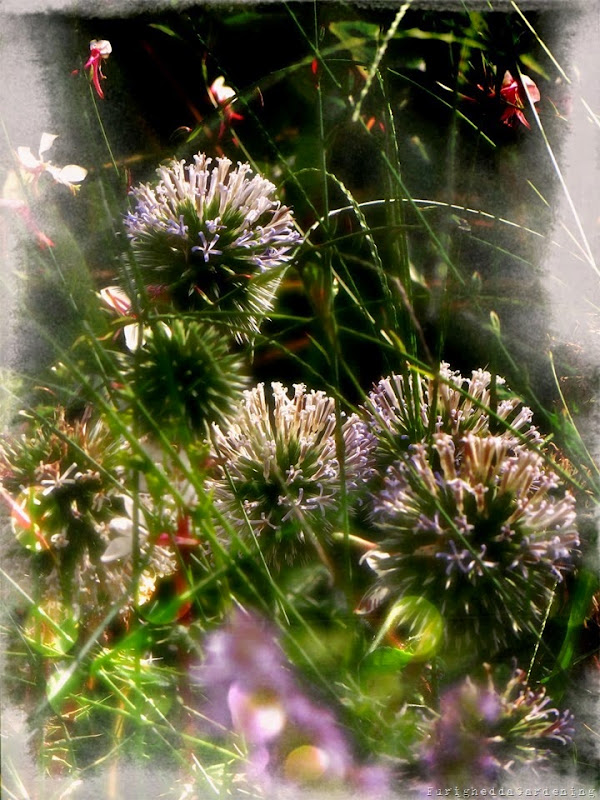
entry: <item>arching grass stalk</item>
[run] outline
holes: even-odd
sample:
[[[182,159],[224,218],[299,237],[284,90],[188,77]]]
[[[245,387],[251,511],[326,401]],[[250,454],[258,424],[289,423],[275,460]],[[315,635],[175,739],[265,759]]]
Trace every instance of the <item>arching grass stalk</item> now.
[[[585,254],[587,262],[597,275],[600,276],[600,269],[597,265],[586,234],[568,187],[538,113],[532,100],[529,90],[524,86],[530,109],[534,117],[535,121],[544,143],[553,168],[559,181],[564,195],[574,220],[578,232],[581,239],[581,244]],[[523,74],[519,71],[520,78]]]

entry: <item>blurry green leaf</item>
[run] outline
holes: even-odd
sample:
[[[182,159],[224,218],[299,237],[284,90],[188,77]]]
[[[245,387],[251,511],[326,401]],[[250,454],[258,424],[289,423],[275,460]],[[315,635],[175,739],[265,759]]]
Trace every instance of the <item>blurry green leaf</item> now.
[[[229,27],[242,26],[249,24],[264,22],[264,18],[265,12],[263,12],[250,10],[228,16],[223,19],[224,24]]]
[[[549,75],[534,57],[530,54],[523,54],[518,58],[521,62],[529,71],[534,73],[548,80],[549,80]]]
[[[467,37],[457,36],[451,32],[445,33],[440,33],[413,28],[414,29],[402,30],[395,32],[394,38],[399,39],[410,38],[420,40],[430,40],[441,41],[450,44],[458,44],[462,47],[468,47],[481,50],[485,50],[490,47],[485,41],[473,39]]]
[[[181,610],[185,605],[189,603],[189,597],[187,593],[174,598],[166,602],[159,598],[152,601],[150,603],[139,609],[140,615],[146,620],[154,625],[163,625],[173,622],[178,619]]]
[[[143,627],[138,627],[126,636],[117,644],[110,649],[106,649],[98,656],[93,660],[90,670],[90,674],[95,675],[101,670],[109,668],[110,663],[118,659],[123,652],[129,657],[133,654],[141,655],[146,653],[153,644],[153,639],[151,631],[147,628]]]
[[[577,646],[581,633],[582,627],[590,611],[593,596],[598,589],[598,575],[585,569],[580,572],[573,594],[571,609],[568,621],[566,634],[553,671],[542,683],[548,683],[551,689],[552,696],[555,700],[559,699],[567,684],[567,671],[571,666],[577,651]]]
[[[392,633],[396,636],[401,632],[403,643],[403,652],[415,659],[426,659],[433,655],[441,640],[443,633],[443,620],[438,610],[428,601],[424,598],[415,596],[409,596],[401,599],[394,604],[383,623],[371,649],[374,653],[385,636]]]
[[[43,545],[36,525],[32,525],[28,528],[17,528],[16,533],[16,539],[22,546],[31,552],[36,553],[40,553],[46,549]]]
[[[344,21],[331,23],[329,27],[332,34],[336,36],[340,41],[343,48],[347,49],[351,53],[353,60],[359,63],[369,63],[373,60],[379,35],[380,28],[378,24],[360,21]]]
[[[11,519],[11,526],[16,539],[23,547],[32,552],[39,553],[46,549],[43,536],[36,522],[42,515],[40,498],[37,493],[37,487],[30,486],[21,493],[15,502],[8,494],[3,495],[12,508]]]
[[[361,663],[360,668],[361,677],[368,679],[372,677],[390,673],[395,673],[401,670],[414,659],[414,655],[404,650],[392,647],[381,647],[368,654]]]
[[[183,38],[179,34],[175,33],[171,28],[163,24],[151,23],[149,27],[156,29],[170,36],[181,40]]]

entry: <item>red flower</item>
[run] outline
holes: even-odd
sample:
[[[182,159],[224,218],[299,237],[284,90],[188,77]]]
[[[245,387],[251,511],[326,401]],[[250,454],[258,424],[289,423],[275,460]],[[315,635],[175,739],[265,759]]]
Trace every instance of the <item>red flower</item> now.
[[[533,80],[526,75],[522,73],[520,82],[512,76],[510,72],[506,71],[503,79],[502,86],[500,90],[500,96],[507,105],[501,116],[501,121],[510,126],[514,126],[518,121],[529,129],[531,127],[524,114],[525,103],[526,95],[528,95],[532,103],[537,103],[540,99],[540,92]],[[524,98],[523,91],[526,93]]]
[[[105,40],[92,40],[90,43],[90,57],[84,66],[84,70],[90,68],[92,81],[95,89],[99,97],[103,100],[104,96],[100,83],[100,79],[106,79],[102,72],[102,61],[108,58],[112,51],[112,47],[109,41]]]

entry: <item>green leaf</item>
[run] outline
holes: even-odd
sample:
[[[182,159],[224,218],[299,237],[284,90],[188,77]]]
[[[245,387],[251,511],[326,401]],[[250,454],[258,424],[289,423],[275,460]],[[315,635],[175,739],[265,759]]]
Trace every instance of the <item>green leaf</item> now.
[[[228,16],[223,19],[224,24],[229,27],[243,26],[256,23],[265,22],[265,12],[253,11],[246,11]]]
[[[379,36],[380,28],[378,24],[360,21],[344,21],[331,23],[329,27],[332,34],[340,40],[342,47],[348,50],[351,54],[354,61],[361,64],[369,63],[373,60],[377,43]]]
[[[145,620],[154,625],[164,625],[175,621],[178,617],[180,611],[189,600],[187,593],[183,595],[176,597],[166,602],[164,600],[158,599],[152,601],[139,609],[139,613]]]
[[[362,678],[369,679],[373,677],[401,671],[408,664],[414,659],[414,655],[407,651],[398,648],[390,647],[380,647],[366,656],[361,663],[360,668],[360,673]]]
[[[129,657],[133,654],[145,654],[151,647],[154,640],[151,632],[148,628],[140,626],[135,629],[128,634],[116,645],[109,649],[105,649],[102,653],[95,658],[90,667],[90,674],[95,675],[101,670],[106,669],[110,669],[110,664],[116,661],[124,654]]]
[[[523,54],[519,56],[519,59],[524,66],[531,72],[533,72],[538,75],[545,79],[549,80],[549,76],[547,72],[531,54]]]
[[[172,37],[181,40],[183,38],[176,33],[169,27],[167,25],[155,23],[150,23],[149,27],[156,29]]]
[[[573,592],[571,608],[564,640],[553,671],[548,677],[542,680],[543,684],[548,684],[554,699],[559,699],[567,684],[567,673],[573,662],[577,651],[577,646],[583,625],[589,613],[593,597],[598,589],[598,575],[585,569],[580,572],[578,580]]]

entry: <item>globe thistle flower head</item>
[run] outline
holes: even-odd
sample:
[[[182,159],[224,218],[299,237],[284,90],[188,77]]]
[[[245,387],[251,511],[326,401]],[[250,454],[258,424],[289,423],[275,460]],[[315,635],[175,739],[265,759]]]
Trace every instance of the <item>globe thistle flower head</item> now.
[[[110,470],[117,470],[123,444],[101,419],[94,420],[89,407],[80,416],[70,416],[64,407],[58,406],[44,418],[27,420],[23,431],[18,435],[6,436],[0,445],[0,479],[3,489],[24,508],[32,523],[29,533],[22,534],[28,527],[18,526],[17,536],[28,549],[38,551],[45,540],[50,546],[54,540],[61,549],[68,539],[72,550],[95,540],[95,528],[107,504],[111,481],[107,476]],[[37,539],[30,536],[36,529],[42,533]]]
[[[133,569],[131,555],[134,525],[131,516],[131,499],[119,495],[118,483],[123,473],[121,464],[128,451],[125,443],[100,419],[94,420],[88,408],[82,416],[71,418],[63,407],[57,407],[46,421],[36,420],[31,433],[7,439],[2,448],[2,488],[12,500],[13,516],[13,525],[17,541],[36,557],[41,596],[60,598],[66,607],[76,608],[82,625],[98,619],[117,598],[121,598],[121,613],[126,614],[134,600],[131,592]],[[175,565],[172,554],[167,549],[150,546],[145,525],[140,524],[140,558],[146,562],[140,578],[140,585],[153,586],[157,578],[172,573]],[[128,541],[128,549],[118,549],[117,542]]]
[[[572,714],[568,711],[561,712],[549,706],[551,702],[544,689],[536,690],[527,686],[525,672],[516,670],[504,688],[498,689],[489,675],[486,685],[476,683],[467,678],[464,682],[447,690],[441,697],[439,716],[432,725],[420,755],[420,767],[427,783],[433,783],[438,786],[461,785],[489,785],[509,777],[511,767],[515,762],[532,765],[537,769],[546,766],[562,747],[570,744],[574,731]]]
[[[99,419],[94,419],[89,405],[82,414],[70,414],[64,406],[57,406],[46,411],[42,409],[38,418],[34,419],[24,414],[24,423],[20,432],[12,435],[5,435],[0,443],[0,478],[9,491],[23,486],[37,484],[50,485],[51,481],[58,482],[61,475],[74,464],[81,473],[98,473],[93,464],[105,464],[109,468],[117,463],[120,448],[108,426]]]
[[[458,371],[452,371],[446,362],[441,363],[438,377],[427,379],[414,369],[407,370],[404,374],[393,374],[381,380],[370,394],[366,404],[367,420],[378,438],[380,455],[387,464],[407,451],[410,444],[418,442],[435,432],[444,432],[458,439],[466,433],[485,435],[490,432],[490,417],[488,411],[492,402],[492,375],[486,370],[474,370],[470,378],[464,378]],[[535,427],[531,426],[532,412],[521,404],[519,399],[510,395],[498,402],[495,414],[513,428],[525,434],[531,442],[540,443],[541,438]],[[504,379],[496,376],[495,381],[498,387],[504,386]]]
[[[467,434],[457,443],[449,433],[436,433],[430,446],[420,443],[411,446],[408,457],[393,464],[387,471],[383,488],[374,498],[373,519],[383,538],[365,558],[378,577],[365,607],[388,596],[422,595],[436,605],[446,621],[447,642],[467,639],[469,646],[501,646],[509,636],[521,634],[545,613],[555,585],[569,565],[579,543],[575,522],[575,500],[536,452],[516,446],[507,437]]]
[[[250,528],[259,539],[263,552],[274,560],[293,557],[297,546],[305,542],[311,531],[329,526],[339,509],[342,476],[335,441],[336,416],[334,400],[321,391],[307,391],[303,384],[295,384],[293,397],[281,383],[272,383],[273,407],[269,408],[263,384],[246,392],[238,414],[227,426],[213,425],[213,450],[218,466],[215,478],[209,481],[218,510],[244,535]],[[342,422],[346,489],[350,491],[360,490],[372,471],[371,461],[372,439],[355,414]]]
[[[199,152],[191,164],[174,160],[156,170],[160,179],[156,186],[142,185],[131,190],[137,206],[124,220],[137,259],[151,284],[162,284],[167,288],[176,307],[180,309],[215,307],[219,311],[238,312],[239,336],[258,331],[260,322],[272,307],[274,295],[281,279],[283,268],[291,259],[300,237],[294,226],[291,211],[273,198],[276,186],[258,174],[251,175],[251,166],[240,163],[232,170],[232,162],[226,158],[217,158],[213,167],[211,159]]]
[[[126,386],[135,388],[135,398],[140,400],[155,422],[171,434],[181,433],[184,428],[194,431],[206,429],[211,422],[222,420],[232,412],[247,382],[243,372],[243,364],[240,356],[230,351],[230,342],[215,328],[198,322],[175,318],[168,324],[161,322],[146,330],[143,340],[133,353],[121,355],[122,373],[127,379]],[[148,425],[146,417],[140,414],[140,424]]]

